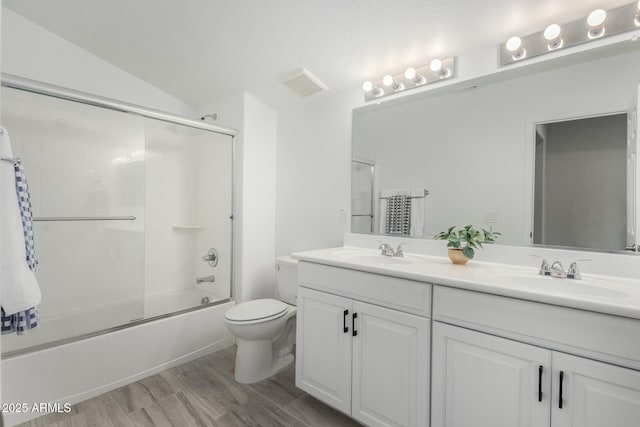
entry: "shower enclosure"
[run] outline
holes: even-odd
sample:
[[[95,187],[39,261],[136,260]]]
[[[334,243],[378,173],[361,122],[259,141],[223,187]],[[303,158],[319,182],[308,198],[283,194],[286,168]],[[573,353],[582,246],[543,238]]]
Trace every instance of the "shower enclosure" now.
[[[2,337],[2,357],[10,357],[169,316],[230,301],[233,295],[234,130],[208,124],[11,76],[2,75],[2,125],[9,133],[15,157],[21,158],[29,185],[34,219],[35,244],[39,267],[36,273],[43,295],[40,311],[40,327],[23,336],[7,335]]]

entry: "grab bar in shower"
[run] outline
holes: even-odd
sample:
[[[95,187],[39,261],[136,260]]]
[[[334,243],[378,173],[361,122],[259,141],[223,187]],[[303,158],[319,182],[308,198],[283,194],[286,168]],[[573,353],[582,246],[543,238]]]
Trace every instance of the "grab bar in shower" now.
[[[104,216],[102,217],[99,216],[95,217],[34,217],[31,221],[40,221],[44,222],[55,221],[109,221],[113,220],[120,221],[131,221],[136,220],[136,216]]]

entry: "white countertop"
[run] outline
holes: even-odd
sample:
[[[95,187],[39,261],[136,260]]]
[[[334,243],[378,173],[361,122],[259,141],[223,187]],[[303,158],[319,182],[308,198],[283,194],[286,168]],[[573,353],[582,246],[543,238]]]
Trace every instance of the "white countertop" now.
[[[380,255],[380,251],[356,247],[339,247],[294,253],[291,257],[304,261],[402,278],[428,283],[545,303],[631,318],[640,319],[640,278],[635,279],[589,274],[582,274],[582,280],[578,280],[543,277],[538,274],[538,269],[497,263],[472,260],[465,266],[453,265],[448,258],[409,253],[405,253],[405,260]]]

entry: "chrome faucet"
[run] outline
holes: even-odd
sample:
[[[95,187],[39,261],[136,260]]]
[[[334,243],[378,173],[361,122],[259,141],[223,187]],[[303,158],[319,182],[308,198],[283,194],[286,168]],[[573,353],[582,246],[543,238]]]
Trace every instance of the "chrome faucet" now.
[[[210,276],[201,277],[196,279],[196,283],[199,284],[201,284],[207,282],[214,283],[215,281],[215,277],[214,275],[210,275]]]
[[[400,244],[399,244],[396,250],[396,257],[404,257],[404,254],[402,246],[406,245],[406,243],[402,243]]]
[[[381,250],[381,255],[388,256],[392,257],[396,255],[392,247],[386,243],[381,243],[379,247],[377,248]]]
[[[543,259],[540,268],[539,273],[540,275],[549,276],[551,275],[551,269],[549,263],[545,260],[547,259]]]
[[[579,270],[578,263],[578,262],[591,261],[590,259],[580,259],[576,261],[572,263],[571,263],[567,271],[566,276],[568,279],[581,280],[582,278]]]
[[[402,247],[402,246],[406,245],[406,243],[402,243],[398,245],[397,249],[394,251],[394,250],[389,244],[382,242],[378,248],[379,249],[381,250],[381,255],[392,257],[404,257],[404,253]]]
[[[561,262],[560,261],[556,261],[551,265],[550,272],[551,277],[560,278],[564,278],[568,277]]]

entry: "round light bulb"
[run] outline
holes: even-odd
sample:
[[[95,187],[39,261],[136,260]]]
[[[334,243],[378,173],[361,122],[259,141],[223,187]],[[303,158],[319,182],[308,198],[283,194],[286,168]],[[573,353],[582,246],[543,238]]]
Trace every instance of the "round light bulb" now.
[[[431,71],[435,72],[439,72],[442,68],[442,64],[443,65],[441,60],[436,58],[437,59],[433,59],[430,63],[430,67]]]
[[[373,88],[373,83],[370,81],[365,81],[362,86],[362,89],[366,92],[370,92]]]
[[[556,24],[552,24],[547,27],[544,32],[544,36],[546,40],[550,41],[554,40],[560,36],[561,32],[561,28],[560,26]]]
[[[412,80],[416,78],[417,73],[415,69],[416,68],[410,67],[408,68],[407,68],[404,74],[405,78],[409,80]]]
[[[386,86],[392,86],[394,82],[394,80],[393,76],[389,75],[385,75],[383,78],[383,84]]]
[[[596,9],[590,13],[587,19],[587,24],[591,27],[597,27],[601,26],[604,22],[607,14],[605,10],[601,9]]]
[[[510,38],[509,38],[506,43],[506,47],[508,51],[513,52],[517,51],[521,47],[522,43],[522,41],[519,37],[515,36]]]

